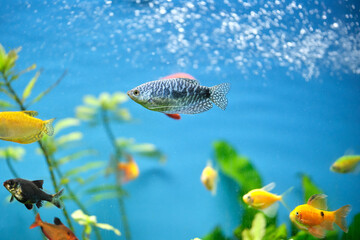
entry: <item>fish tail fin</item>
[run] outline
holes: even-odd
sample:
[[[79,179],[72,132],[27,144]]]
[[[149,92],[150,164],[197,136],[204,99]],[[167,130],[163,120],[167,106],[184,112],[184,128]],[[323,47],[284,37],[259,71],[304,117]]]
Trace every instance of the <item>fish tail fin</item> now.
[[[52,194],[52,198],[51,203],[55,205],[57,207],[62,209],[63,208],[63,204],[61,200],[60,199],[60,198],[63,193],[64,189],[61,189],[59,192],[53,195]]]
[[[230,89],[230,83],[224,83],[211,87],[210,88],[210,98],[215,105],[216,105],[223,110],[225,110],[227,106],[228,102],[226,95]]]
[[[351,206],[350,205],[346,205],[342,207],[335,211],[335,223],[346,233],[348,232],[348,228],[346,223],[346,219],[345,219],[347,215],[348,215],[351,210]]]
[[[285,207],[286,208],[287,208],[290,213],[291,210],[288,205],[287,205],[285,200],[288,195],[288,193],[290,193],[293,189],[293,187],[290,187],[289,189],[284,192],[284,193],[280,195],[281,197],[280,201]]]
[[[44,121],[44,128],[43,130],[47,135],[52,136],[54,133],[54,129],[52,125],[52,124],[55,119],[54,117],[53,119],[51,119]]]
[[[40,217],[39,213],[37,213],[35,218],[35,222],[30,226],[30,229],[34,228],[41,225],[42,221]]]

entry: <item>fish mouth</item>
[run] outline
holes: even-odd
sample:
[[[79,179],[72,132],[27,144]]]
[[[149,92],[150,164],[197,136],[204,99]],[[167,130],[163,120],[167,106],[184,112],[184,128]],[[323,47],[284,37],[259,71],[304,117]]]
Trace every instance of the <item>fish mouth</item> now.
[[[3,184],[3,185],[7,190],[9,188],[9,184],[5,181]]]

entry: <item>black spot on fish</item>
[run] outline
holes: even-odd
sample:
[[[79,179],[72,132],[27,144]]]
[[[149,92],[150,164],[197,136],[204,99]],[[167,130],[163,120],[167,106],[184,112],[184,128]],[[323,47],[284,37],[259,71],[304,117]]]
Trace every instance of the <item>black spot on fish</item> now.
[[[181,90],[183,91],[175,91],[177,90],[172,91],[172,98],[176,99],[186,97],[187,95],[186,89]]]
[[[324,213],[325,212],[321,211],[321,216],[324,217]]]
[[[169,89],[165,88],[164,90],[164,94],[165,96],[169,96],[170,94],[170,93]]]

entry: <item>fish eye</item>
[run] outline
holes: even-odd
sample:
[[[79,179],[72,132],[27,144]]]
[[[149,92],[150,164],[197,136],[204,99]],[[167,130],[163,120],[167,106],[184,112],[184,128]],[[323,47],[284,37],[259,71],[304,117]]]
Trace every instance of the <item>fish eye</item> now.
[[[296,216],[300,215],[299,214],[299,212],[296,212]]]
[[[140,94],[140,91],[137,89],[136,88],[133,92],[134,95],[137,96]]]
[[[249,200],[251,200],[251,196],[250,195],[246,198]]]

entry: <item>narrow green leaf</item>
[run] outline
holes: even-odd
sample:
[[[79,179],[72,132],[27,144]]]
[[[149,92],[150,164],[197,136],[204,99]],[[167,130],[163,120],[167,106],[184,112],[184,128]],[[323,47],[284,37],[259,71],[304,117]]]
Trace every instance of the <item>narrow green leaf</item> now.
[[[42,71],[41,69],[40,71],[36,72],[35,76],[31,79],[25,88],[22,95],[22,102],[25,102],[27,98],[28,98],[32,91],[32,90],[36,83]]]
[[[100,102],[97,98],[92,95],[86,95],[85,97],[84,95],[83,101],[85,104],[93,107],[98,107],[100,106]]]
[[[107,185],[102,185],[93,187],[86,190],[85,193],[90,194],[96,194],[100,192],[109,191],[124,192],[121,187],[120,187],[116,185],[109,184]]]
[[[108,224],[102,223],[96,223],[96,227],[107,230],[113,231],[116,235],[120,236],[121,234],[119,230]]]
[[[80,173],[89,171],[90,170],[98,168],[104,166],[104,162],[100,161],[96,161],[98,162],[90,162],[82,166],[78,167],[75,168],[70,170],[64,174],[64,177],[68,177],[76,175]]]
[[[71,132],[71,133],[64,135],[63,135],[57,139],[56,140],[57,147],[60,148],[64,147],[64,145],[69,143],[70,142],[78,141],[82,139],[83,136],[81,132]]]
[[[115,199],[123,195],[119,195],[119,193],[112,191],[110,192],[106,192],[99,194],[94,195],[89,203],[90,204],[99,202],[104,200]],[[128,195],[127,193],[126,195]]]
[[[44,91],[42,92],[30,102],[29,106],[30,106],[41,100],[44,96],[51,92],[53,88],[54,88],[60,83],[67,73],[67,71],[63,71],[65,72],[60,76],[60,78]]]
[[[2,109],[13,108],[14,106],[8,102],[3,100],[0,100],[0,109]]]
[[[230,238],[225,237],[224,233],[223,233],[221,228],[220,227],[216,227],[211,233],[202,238],[204,240],[228,240],[232,239]]]
[[[65,164],[71,161],[78,160],[76,159],[81,159],[82,157],[91,155],[96,154],[96,151],[91,149],[89,149],[85,150],[79,151],[63,157],[59,159],[56,162],[58,167]]]
[[[62,119],[58,121],[54,127],[54,134],[57,135],[60,131],[70,127],[78,126],[80,125],[80,121],[78,119],[74,118],[64,118],[66,119]]]

